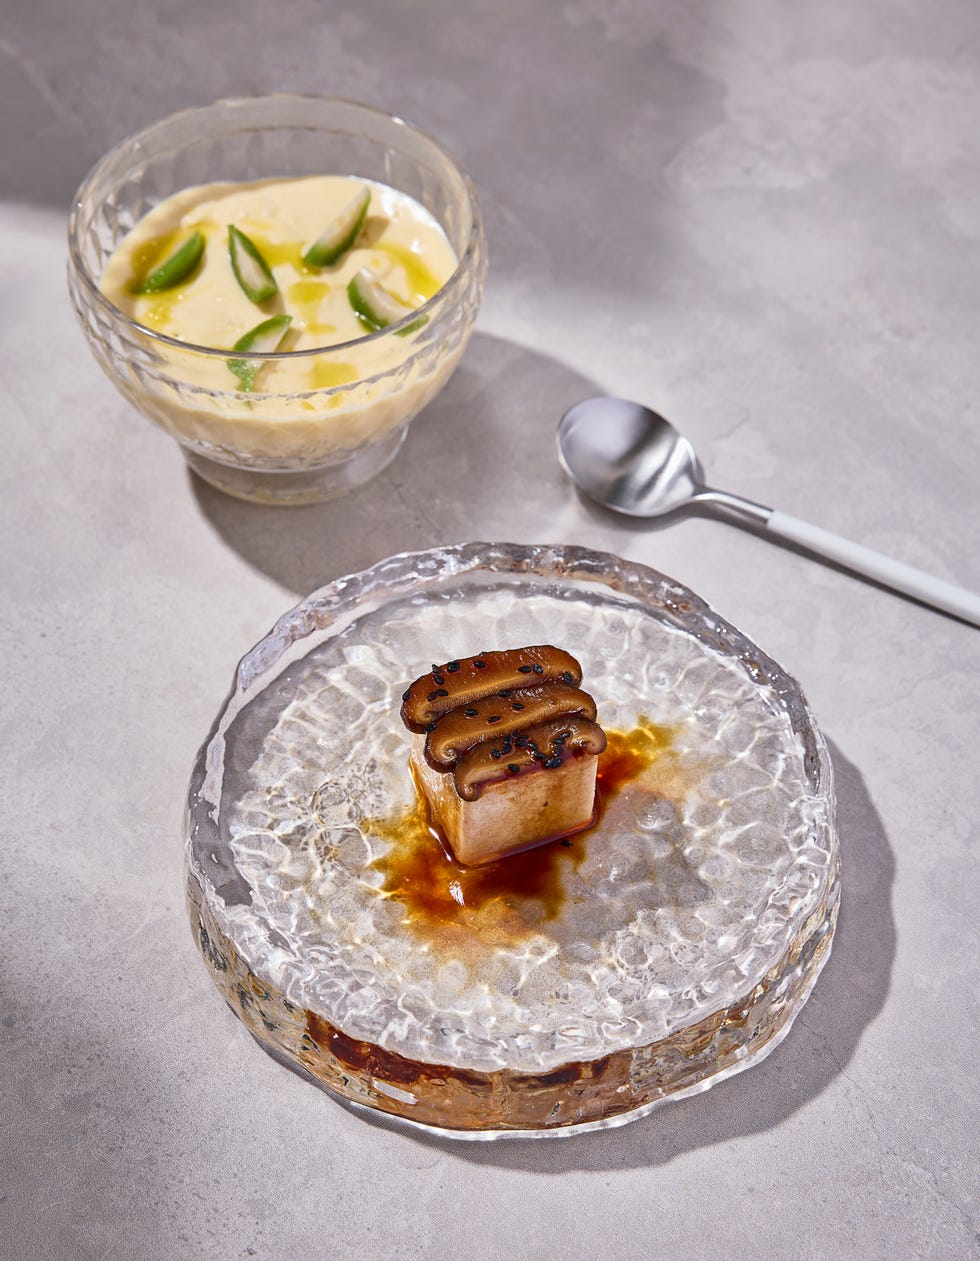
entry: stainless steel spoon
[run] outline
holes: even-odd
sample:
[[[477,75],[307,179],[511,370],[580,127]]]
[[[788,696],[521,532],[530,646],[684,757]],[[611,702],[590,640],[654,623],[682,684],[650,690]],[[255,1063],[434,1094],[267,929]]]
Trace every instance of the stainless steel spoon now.
[[[567,411],[558,425],[558,444],[561,463],[582,492],[606,507],[635,517],[657,517],[692,504],[718,509],[735,520],[764,528],[766,534],[786,540],[975,625],[980,625],[980,596],[789,515],[735,495],[706,486],[703,470],[691,444],[665,419],[645,406],[622,399],[599,397],[580,402]]]

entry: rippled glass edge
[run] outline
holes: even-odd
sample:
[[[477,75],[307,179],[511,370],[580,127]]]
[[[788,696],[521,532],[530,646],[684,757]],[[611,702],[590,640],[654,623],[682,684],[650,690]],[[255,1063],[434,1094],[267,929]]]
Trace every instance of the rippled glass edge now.
[[[832,768],[827,750],[799,684],[755,644],[681,583],[651,568],[612,555],[570,545],[522,545],[478,542],[392,556],[361,572],[348,575],[316,591],[282,616],[270,631],[239,663],[234,683],[208,739],[230,724],[221,720],[237,713],[248,691],[264,685],[295,656],[290,650],[311,634],[348,623],[363,610],[415,589],[480,569],[505,573],[556,577],[601,584],[657,610],[666,623],[690,635],[721,654],[738,661],[753,683],[767,686],[785,710],[804,750],[804,768],[814,793],[832,792]]]
[[[216,984],[231,1009],[268,1052],[347,1105],[441,1137],[486,1141],[504,1138],[561,1137],[619,1126],[648,1115],[663,1103],[697,1094],[761,1061],[780,1044],[804,1004],[830,953],[840,901],[839,862],[835,862],[831,879],[819,906],[806,920],[783,957],[744,999],[654,1043],[534,1076],[505,1069],[487,1073],[410,1061],[372,1045],[348,1039],[256,976],[217,924],[198,881],[188,872],[188,907],[201,951]]]

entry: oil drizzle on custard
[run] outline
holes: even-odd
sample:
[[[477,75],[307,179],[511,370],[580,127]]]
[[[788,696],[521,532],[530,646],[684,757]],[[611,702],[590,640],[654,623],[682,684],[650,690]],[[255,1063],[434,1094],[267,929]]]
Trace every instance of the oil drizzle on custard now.
[[[188,287],[199,274],[200,265],[183,281],[168,289],[149,294],[141,294],[139,287],[143,280],[165,260],[197,230],[203,235],[207,249],[217,225],[209,221],[200,221],[187,226],[179,225],[164,233],[148,239],[135,246],[130,255],[131,280],[129,288],[134,298],[142,304],[138,318],[144,326],[166,333],[173,320],[174,308],[179,305]]]
[[[304,244],[299,241],[273,241],[268,234],[275,226],[254,219],[240,225],[271,268],[288,266],[296,278],[288,283],[285,292],[288,308],[309,335],[325,337],[325,346],[337,331],[336,325],[320,319],[321,303],[333,286],[321,269],[308,266],[304,260]],[[188,281],[151,295],[140,295],[139,284],[195,230],[202,232],[209,250],[220,243],[221,226],[207,219],[189,224],[180,224],[135,246],[130,253],[130,291],[141,303],[139,321],[148,327],[179,337],[181,331],[173,326],[175,309],[181,303]],[[441,286],[435,275],[413,250],[382,237],[372,246],[402,269],[412,302],[417,305],[431,298]],[[314,362],[309,383],[314,390],[329,389],[350,383],[358,378],[358,370],[349,363]],[[282,309],[281,301],[259,304],[259,309],[269,314]]]
[[[388,851],[371,865],[383,875],[382,893],[405,904],[404,924],[428,939],[453,930],[477,931],[484,940],[499,936],[511,939],[534,932],[539,924],[558,915],[566,900],[562,873],[584,861],[587,846],[602,844],[601,823],[608,805],[624,787],[647,771],[672,745],[675,729],[654,724],[643,716],[630,731],[607,730],[607,749],[600,755],[597,770],[597,819],[589,829],[481,867],[468,867],[456,861],[431,820],[427,805],[419,791],[415,803],[397,817],[365,819],[364,830],[390,843]]]
[[[434,296],[441,286],[439,281],[417,253],[407,248],[382,238],[374,247],[386,254],[403,269],[408,287],[413,295],[415,303],[421,303]]]

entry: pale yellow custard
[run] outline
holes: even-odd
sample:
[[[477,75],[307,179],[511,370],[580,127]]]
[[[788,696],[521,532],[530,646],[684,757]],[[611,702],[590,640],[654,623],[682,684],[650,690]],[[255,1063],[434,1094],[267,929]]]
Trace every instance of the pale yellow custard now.
[[[368,337],[373,330],[356,312],[347,293],[350,280],[365,268],[406,309],[420,307],[438,292],[457,268],[456,254],[435,218],[410,196],[385,185],[352,177],[326,176],[195,186],[168,197],[133,228],[107,263],[100,285],[107,299],[140,325],[186,344],[186,348],[153,341],[163,372],[139,383],[145,388],[132,400],[182,443],[277,464],[316,464],[381,437],[408,416],[414,415],[441,387],[462,351],[462,343],[422,371],[413,364],[413,336]],[[197,353],[193,346],[231,352],[240,338],[269,317],[283,314],[292,316],[279,352],[325,350],[268,361],[257,370],[252,390],[243,390],[224,357]],[[371,190],[367,215],[353,245],[335,262],[317,269],[303,261],[305,251],[363,188]],[[251,300],[236,279],[228,252],[229,225],[234,225],[256,246],[275,277],[279,291],[261,304]],[[203,258],[187,279],[158,293],[138,293],[138,284],[196,230],[205,238]],[[397,383],[387,380],[372,387],[371,379],[404,364]],[[169,374],[190,388],[174,388],[166,378]]]

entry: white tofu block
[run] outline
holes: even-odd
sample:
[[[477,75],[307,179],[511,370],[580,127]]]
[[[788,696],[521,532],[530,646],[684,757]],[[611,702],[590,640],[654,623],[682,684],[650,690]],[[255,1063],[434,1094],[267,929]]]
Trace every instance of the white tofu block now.
[[[481,865],[587,828],[594,820],[597,754],[583,751],[566,754],[559,767],[534,764],[509,777],[483,785],[475,800],[463,800],[457,791],[453,774],[435,771],[424,758],[425,735],[414,736],[410,762],[430,809],[432,821],[443,835],[458,860],[465,865]]]

